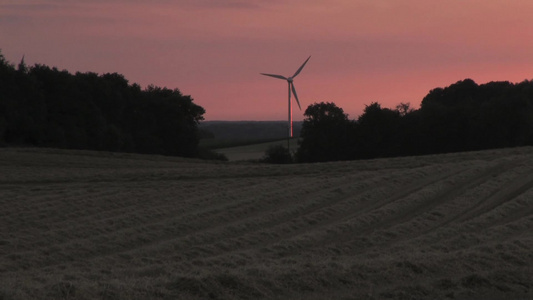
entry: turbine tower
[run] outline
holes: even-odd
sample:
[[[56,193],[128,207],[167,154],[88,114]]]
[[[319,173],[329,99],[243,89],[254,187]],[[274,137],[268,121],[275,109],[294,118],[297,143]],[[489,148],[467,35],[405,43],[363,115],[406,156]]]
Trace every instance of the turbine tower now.
[[[294,78],[299,74],[306,64],[310,58],[311,57],[310,55],[307,59],[301,66],[294,74],[293,76],[289,77],[288,78],[280,75],[261,73],[259,74],[272,77],[285,80],[288,82],[288,123],[289,137],[293,136],[292,116],[291,101],[291,92],[292,92],[301,111],[301,108],[293,82]]]

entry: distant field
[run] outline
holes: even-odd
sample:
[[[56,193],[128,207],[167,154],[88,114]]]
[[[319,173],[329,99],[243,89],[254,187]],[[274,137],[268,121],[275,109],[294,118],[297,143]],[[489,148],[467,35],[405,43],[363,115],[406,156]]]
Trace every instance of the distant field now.
[[[287,148],[287,139],[278,140],[249,144],[247,144],[240,146],[217,148],[213,150],[218,153],[223,154],[227,157],[229,161],[240,161],[259,160],[263,158],[265,154],[269,147],[277,145],[281,145]],[[297,150],[298,144],[298,138],[292,138],[289,143],[290,151],[293,152]]]
[[[235,147],[246,146],[250,145],[274,142],[282,140],[286,140],[287,139],[274,138],[276,139],[269,138],[271,139],[242,139],[237,138],[233,139],[201,139],[199,145],[202,148],[213,150],[212,149],[230,148]]]
[[[0,299],[366,299],[533,299],[533,148],[521,148],[417,157],[314,164],[280,165],[208,162],[170,157],[45,149],[0,149]]]

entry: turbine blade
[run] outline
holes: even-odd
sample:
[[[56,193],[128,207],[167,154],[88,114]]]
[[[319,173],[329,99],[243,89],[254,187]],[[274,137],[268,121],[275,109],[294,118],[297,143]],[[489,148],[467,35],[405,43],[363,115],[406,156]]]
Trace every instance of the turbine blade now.
[[[262,75],[268,76],[280,79],[287,80],[287,78],[283,76],[279,75],[272,74],[260,73]]]
[[[300,110],[301,110],[301,108],[298,97],[297,96],[296,89],[295,91],[294,83],[291,84],[292,91],[294,95],[295,98]]]
[[[299,74],[306,64],[310,58],[311,56],[308,57],[308,58],[302,65],[295,73],[292,77],[294,78],[295,77]]]

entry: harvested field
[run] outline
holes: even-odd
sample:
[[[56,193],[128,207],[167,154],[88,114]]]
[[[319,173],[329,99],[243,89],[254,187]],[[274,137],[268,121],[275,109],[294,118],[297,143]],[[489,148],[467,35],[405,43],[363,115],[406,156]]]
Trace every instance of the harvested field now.
[[[48,149],[0,149],[0,299],[533,299],[533,147],[430,156],[300,165],[272,165],[245,163],[218,163],[167,157]]]

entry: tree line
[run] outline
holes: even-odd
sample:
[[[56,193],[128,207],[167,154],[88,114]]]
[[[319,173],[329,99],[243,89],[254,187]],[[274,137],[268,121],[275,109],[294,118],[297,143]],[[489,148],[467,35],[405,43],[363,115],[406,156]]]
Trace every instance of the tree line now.
[[[151,85],[143,89],[137,84],[129,84],[122,74],[110,73],[100,75],[91,72],[71,74],[67,71],[39,64],[29,67],[25,64],[23,59],[17,67],[8,63],[0,52],[0,145],[16,145],[144,153],[194,157],[198,155],[198,126],[206,110],[195,104],[190,96],[184,95],[177,89],[163,88]]]
[[[533,145],[533,81],[526,80],[516,84],[508,82],[491,82],[479,85],[469,78],[443,88],[434,88],[424,98],[419,109],[414,109],[404,102],[393,109],[382,107],[377,101],[366,106],[362,115],[356,120],[350,120],[343,110],[332,102],[315,103],[306,109],[299,148],[295,154],[295,160],[302,162],[314,162],[432,154],[520,146]]]
[[[176,89],[163,88],[151,85],[143,89],[137,84],[130,84],[122,75],[115,73],[98,74],[90,72],[74,74],[39,64],[29,67],[22,60],[17,67],[7,62],[0,52],[0,146],[16,145],[145,153],[196,157],[200,155],[198,126],[206,110],[193,103],[193,99]],[[292,159],[302,162],[313,162],[430,154],[533,145],[533,82],[526,80],[520,83],[494,82],[479,85],[469,78],[446,87],[433,89],[424,97],[418,110],[403,103],[394,108],[383,108],[377,101],[367,106],[357,120],[350,120],[343,110],[332,102],[315,103],[306,108],[299,147]],[[274,151],[271,155],[280,155]]]

